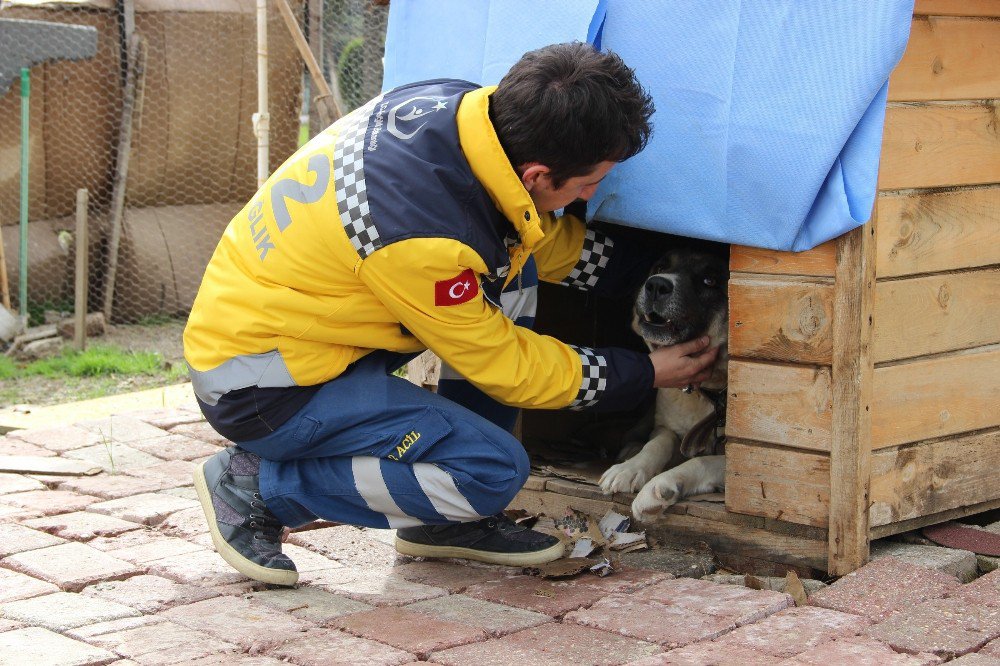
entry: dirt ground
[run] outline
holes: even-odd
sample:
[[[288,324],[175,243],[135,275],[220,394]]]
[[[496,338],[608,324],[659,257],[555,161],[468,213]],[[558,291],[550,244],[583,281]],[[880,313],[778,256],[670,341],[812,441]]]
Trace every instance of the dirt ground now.
[[[173,321],[164,324],[115,326],[104,336],[90,338],[89,344],[112,345],[130,351],[142,351],[157,352],[162,355],[165,365],[163,373],[151,376],[54,378],[38,376],[4,380],[0,393],[0,408],[16,405],[50,405],[157,387],[178,382],[176,375],[168,375],[167,368],[183,363],[182,334],[184,321]]]

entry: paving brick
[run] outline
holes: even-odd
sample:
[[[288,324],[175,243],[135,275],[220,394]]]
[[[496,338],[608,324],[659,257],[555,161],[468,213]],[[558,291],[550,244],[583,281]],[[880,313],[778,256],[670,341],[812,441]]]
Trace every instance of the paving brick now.
[[[5,504],[17,506],[46,515],[70,512],[81,510],[94,503],[100,501],[99,498],[67,491],[49,490],[38,490],[21,493],[15,493],[3,496],[3,500]]]
[[[492,636],[500,636],[536,626],[552,621],[551,617],[535,612],[494,603],[458,594],[446,596],[419,602],[404,607],[404,609],[433,617],[437,619],[460,623],[480,629]]]
[[[65,592],[55,592],[50,594],[3,604],[0,609],[5,617],[36,626],[40,626],[56,631],[63,632],[71,628],[128,617],[135,617],[140,615],[139,611],[116,602]]]
[[[911,544],[900,542],[882,540],[871,543],[871,559],[876,560],[886,557],[892,557],[919,566],[944,572],[953,575],[962,582],[969,582],[977,576],[977,567],[975,554],[968,551],[948,548],[942,546],[932,545]]]
[[[1000,659],[978,653],[970,653],[948,662],[957,666],[1000,666]]]
[[[629,663],[629,666],[702,666],[709,665],[742,666],[774,666],[777,661],[774,656],[742,646],[721,644],[715,641],[706,641],[671,650],[657,655]]]
[[[984,555],[976,555],[978,569],[982,573],[986,573],[994,571],[1000,568],[1000,557],[996,557]]]
[[[133,563],[142,566],[170,557],[204,551],[203,547],[179,538],[165,536],[155,533],[156,537],[145,543],[130,545],[126,544],[121,548],[112,548],[106,551],[113,556]]]
[[[92,495],[106,500],[111,499],[116,499],[144,493],[154,492],[180,485],[177,481],[159,478],[142,478],[120,474],[100,474],[92,476],[87,476],[65,479],[59,485],[59,490],[69,490],[84,494]]]
[[[932,654],[925,653],[917,655],[905,654],[894,651],[889,646],[869,638],[859,637],[844,638],[826,642],[809,649],[781,663],[781,666],[828,666],[832,664],[850,664],[854,666],[926,666],[940,663],[941,659]]]
[[[196,465],[192,462],[180,460],[172,460],[151,465],[147,467],[131,468],[124,470],[127,474],[141,478],[148,478],[157,479],[173,484],[173,487],[193,484],[193,475]]]
[[[661,648],[657,645],[573,624],[551,623],[488,641],[462,646],[430,654],[430,661],[448,666],[467,666],[472,663],[481,666],[507,666],[521,662],[533,666],[564,666],[568,664],[586,664],[599,665],[624,664],[636,661],[660,652]]]
[[[224,655],[215,655],[192,661],[186,662],[186,666],[283,666],[287,663],[271,657],[263,656],[253,656],[242,654],[226,654]]]
[[[326,629],[311,629],[271,652],[274,656],[304,666],[393,666],[411,663],[415,660],[413,655],[398,649],[376,642],[355,637],[341,631]]]
[[[666,605],[677,606],[701,613],[727,619],[739,626],[757,621],[767,616],[794,605],[793,599],[787,594],[766,590],[754,590],[687,578],[678,578],[647,587],[635,592],[632,598],[653,601]]]
[[[901,610],[869,629],[866,633],[875,639],[888,644],[896,650],[910,653],[931,652],[943,657],[952,657],[975,651],[1000,635],[1000,607],[970,605],[967,600],[960,597],[930,600],[911,608]]]
[[[504,578],[507,574],[501,568],[481,568],[464,565],[434,561],[425,561],[405,564],[394,567],[395,574],[409,581],[430,585],[446,589],[452,593],[460,592],[471,585]],[[353,562],[345,561],[349,566],[356,566]]]
[[[448,592],[441,588],[410,582],[388,570],[381,569],[369,570],[358,567],[343,567],[336,569],[331,569],[307,573],[300,579],[312,586],[346,596],[353,599],[378,606],[399,606],[444,595]]]
[[[53,584],[16,572],[0,568],[0,604],[29,598],[59,591],[58,587]]]
[[[113,415],[106,418],[81,422],[75,424],[80,428],[98,434],[103,438],[118,443],[127,443],[138,440],[167,436],[167,431],[156,427],[131,415]]]
[[[29,627],[0,634],[0,666],[23,666],[27,664],[34,666],[97,666],[113,662],[117,657],[111,652],[66,637],[40,627]]]
[[[308,573],[337,568],[342,568],[344,565],[336,561],[298,546],[284,543],[281,551],[293,560],[300,575]]]
[[[289,534],[288,542],[304,547],[351,566],[357,566],[369,569],[380,568],[391,568],[397,562],[397,554],[393,546],[382,542],[372,536],[370,530],[344,525]]]
[[[971,583],[962,586],[947,596],[961,599],[970,605],[979,605],[995,607],[1000,607],[1000,570],[995,570],[979,578]]]
[[[715,641],[724,646],[744,647],[778,657],[789,657],[834,638],[845,638],[861,634],[870,623],[867,618],[818,607],[805,606],[787,609],[754,623],[742,626]]]
[[[177,425],[204,421],[204,416],[199,412],[193,412],[188,410],[176,408],[153,408],[155,409],[138,410],[129,413],[132,417],[161,429],[169,431]]]
[[[15,524],[0,524],[0,558],[13,554],[64,543],[66,540],[41,531]]]
[[[54,428],[17,430],[10,433],[9,437],[19,439],[42,447],[48,450],[58,453],[86,447],[101,443],[101,437],[96,433],[74,426],[63,426]]]
[[[46,487],[42,482],[24,475],[16,474],[0,473],[0,495],[5,495],[11,493],[18,493],[27,491],[44,490]]]
[[[19,456],[29,456],[50,457],[56,455],[54,452],[32,443],[22,440],[9,437],[0,437],[0,455]]]
[[[709,615],[678,606],[668,605],[648,600],[634,599],[627,595],[614,594],[602,599],[589,608],[572,612],[566,615],[565,621],[572,622],[663,645],[667,648],[681,647],[698,641],[714,639],[736,628],[735,622],[728,618]]]
[[[217,592],[211,589],[184,584],[157,576],[141,575],[121,581],[113,581],[97,583],[82,590],[83,595],[96,597],[119,603],[133,608],[145,614],[153,614],[172,607],[196,602],[218,596]]]
[[[123,473],[162,464],[162,460],[120,442],[107,442],[88,447],[77,449],[63,453],[64,457],[84,460],[102,468],[106,472],[113,474]]]
[[[43,514],[36,510],[23,508],[19,506],[11,505],[0,502],[0,524],[12,522],[39,517]]]
[[[156,525],[160,523],[168,516],[179,511],[201,506],[194,501],[157,493],[146,493],[124,498],[104,501],[92,504],[87,510],[112,516],[129,521],[149,525]]]
[[[65,635],[78,640],[89,641],[92,636],[123,631],[146,625],[159,623],[167,621],[157,616],[134,616],[87,625],[67,630]]]
[[[109,516],[87,511],[77,511],[24,521],[23,525],[67,539],[82,541],[90,540],[98,536],[116,536],[125,532],[142,528],[138,524]]]
[[[303,632],[314,624],[242,598],[232,597],[217,597],[195,603],[166,610],[159,616],[182,625],[202,631],[227,641],[235,643],[257,654],[288,641],[298,639]]]
[[[214,587],[244,582],[250,579],[237,571],[224,560],[214,551],[202,549],[191,552],[172,556],[152,561],[145,565],[149,573],[171,579],[183,583],[194,585]]]
[[[124,533],[114,537],[97,537],[88,542],[88,545],[102,551],[107,552],[140,545],[144,545],[168,538],[154,528],[140,525],[139,529]]]
[[[133,441],[129,445],[136,449],[165,460],[193,460],[208,455],[212,455],[220,451],[217,446],[203,441],[177,434],[168,434],[167,436]]]
[[[25,628],[25,626],[23,623],[14,621],[0,618],[0,633]]]
[[[754,576],[757,582],[761,583],[762,589],[780,592],[787,592],[787,578],[774,576]],[[737,575],[731,574],[711,574],[699,578],[712,582],[745,587],[746,576],[742,574]],[[828,584],[818,580],[810,579],[800,579],[807,596],[826,588]]]
[[[217,447],[227,447],[232,445],[233,443],[218,433],[204,420],[185,424],[179,424],[169,429],[172,434],[185,436],[212,444]]]
[[[389,607],[353,614],[335,620],[332,625],[357,636],[385,643],[424,658],[428,653],[483,640],[488,636],[481,628],[461,623],[437,619],[427,615],[405,609]]]
[[[464,593],[472,597],[534,611],[555,617],[591,604],[611,593],[607,590],[581,582],[551,580],[526,576],[517,576],[470,586]]]
[[[90,584],[103,580],[117,580],[139,573],[140,569],[131,563],[119,559],[81,543],[71,542],[45,548],[23,552],[7,557],[0,563],[4,566],[58,585],[61,589],[72,592],[77,591]]]
[[[197,493],[192,484],[188,486],[184,486],[162,490],[162,493],[195,501],[198,501]]]
[[[204,511],[199,504],[198,506],[176,512],[168,517],[157,527],[166,534],[182,538],[190,539],[203,534],[207,534],[209,530],[206,517]]]
[[[134,660],[139,663],[151,665],[184,663],[216,653],[232,653],[240,650],[238,646],[193,628],[160,619],[147,618],[152,621],[133,627],[88,634],[86,641]]]
[[[808,600],[808,604],[864,616],[876,623],[898,609],[910,607],[925,600],[942,597],[960,587],[960,583],[953,575],[907,562],[893,557],[884,557],[870,563],[838,580],[827,588],[814,593]]]
[[[270,589],[252,592],[246,595],[247,600],[290,613],[294,616],[317,624],[324,625],[335,618],[354,613],[371,610],[372,606],[343,596],[312,587],[301,587],[294,589]]]
[[[978,651],[979,653],[1000,658],[1000,638],[991,641]]]

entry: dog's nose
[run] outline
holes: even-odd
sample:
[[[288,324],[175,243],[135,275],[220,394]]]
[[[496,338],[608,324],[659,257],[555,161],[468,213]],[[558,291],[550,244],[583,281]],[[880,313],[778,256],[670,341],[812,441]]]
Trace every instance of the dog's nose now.
[[[674,286],[672,282],[666,278],[658,276],[651,276],[645,283],[644,288],[648,297],[654,300],[672,293]]]

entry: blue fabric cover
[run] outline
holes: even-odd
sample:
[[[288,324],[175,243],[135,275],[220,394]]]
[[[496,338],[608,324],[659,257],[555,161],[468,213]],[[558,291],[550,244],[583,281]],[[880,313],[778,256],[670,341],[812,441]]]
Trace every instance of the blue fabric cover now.
[[[785,250],[807,250],[867,221],[874,203],[888,76],[905,49],[914,0],[871,2],[771,0],[760,2],[685,0],[657,3],[624,0],[531,2],[524,0],[396,0],[391,5],[386,52],[386,88],[414,80],[451,76],[493,85],[523,52],[547,43],[586,39],[621,54],[656,100],[655,131],[647,150],[613,170],[590,203],[588,216],[628,225],[699,238]]]

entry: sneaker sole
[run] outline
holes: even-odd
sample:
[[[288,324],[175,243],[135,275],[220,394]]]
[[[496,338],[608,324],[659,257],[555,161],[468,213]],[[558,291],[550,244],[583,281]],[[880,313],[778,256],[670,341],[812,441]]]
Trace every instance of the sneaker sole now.
[[[216,515],[204,471],[205,462],[197,466],[193,474],[194,484],[199,500],[207,519],[211,537],[218,554],[237,571],[255,580],[266,583],[284,586],[294,586],[298,580],[298,572],[264,567],[243,556],[224,539],[217,527]]]
[[[559,542],[541,551],[514,553],[504,553],[478,550],[470,548],[421,544],[404,540],[397,536],[395,540],[395,547],[398,553],[413,557],[456,558],[460,558],[493,564],[513,566],[526,566],[543,564],[553,561],[562,557],[565,551],[564,543]]]

